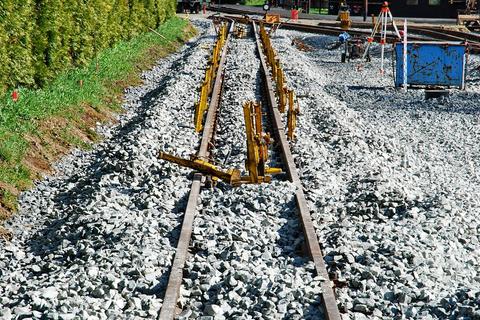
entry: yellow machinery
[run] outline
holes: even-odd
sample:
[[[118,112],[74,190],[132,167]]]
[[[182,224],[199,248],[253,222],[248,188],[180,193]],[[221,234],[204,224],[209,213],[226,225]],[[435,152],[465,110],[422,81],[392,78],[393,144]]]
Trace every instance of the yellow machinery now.
[[[200,132],[203,128],[203,119],[204,115],[208,108],[208,98],[211,93],[214,84],[219,63],[222,51],[227,35],[227,24],[222,23],[218,29],[217,36],[217,40],[214,46],[211,58],[210,58],[208,66],[206,70],[204,80],[202,83],[200,91],[200,97],[199,101],[195,105],[195,109],[194,118],[195,128],[196,132]]]
[[[209,162],[196,157],[189,159],[180,158],[163,152],[159,153],[159,158],[186,167],[196,170],[204,174],[212,176],[212,180],[220,179],[234,186],[246,183],[256,183],[271,182],[271,174],[277,174],[283,171],[279,168],[269,168],[266,164],[268,160],[268,150],[271,140],[269,134],[263,133],[261,104],[250,101],[243,105],[247,144],[247,158],[245,166],[249,176],[241,176],[240,170],[236,169],[223,170]],[[273,78],[276,84],[279,111],[284,113],[288,102],[287,122],[288,128],[288,139],[293,140],[297,117],[299,113],[298,106],[295,102],[295,96],[293,90],[288,90],[285,84],[284,75],[282,68],[274,50],[271,45],[269,37],[262,23],[260,33],[266,57],[271,69]],[[200,99],[195,106],[195,131],[200,132],[203,127],[203,117],[208,108],[208,98],[212,90],[222,50],[227,34],[226,25],[222,24],[218,29],[218,37],[202,85]],[[237,29],[238,36],[242,36],[243,30]]]
[[[339,10],[337,22],[339,19],[341,27],[344,30],[349,30],[350,27],[352,22],[350,16],[350,10],[348,6],[346,4],[342,3]]]
[[[250,175],[243,177],[238,169],[233,169],[223,170],[212,164],[207,161],[194,157],[187,159],[181,158],[162,152],[159,153],[159,158],[176,164],[196,170],[206,175],[210,175],[214,181],[219,179],[234,186],[246,183],[256,183],[271,182],[271,174],[277,174],[283,171],[279,168],[270,168],[265,164],[268,160],[268,147],[271,141],[270,136],[264,133],[262,127],[262,116],[260,104],[252,102],[246,102],[243,107],[245,121],[247,141],[247,160],[245,166]]]
[[[285,79],[282,67],[279,60],[276,56],[276,54],[271,44],[270,39],[267,33],[263,24],[260,24],[260,35],[262,42],[264,50],[265,55],[272,72],[272,77],[276,84],[279,111],[283,113],[285,110],[287,98],[286,96],[287,90],[285,83]]]
[[[224,171],[218,168],[214,165],[208,162],[192,156],[192,159],[186,159],[180,158],[160,151],[159,158],[176,164],[181,166],[190,168],[211,176],[213,177],[213,180],[220,179],[223,181],[232,185],[239,185],[241,182],[240,170],[236,169],[231,169]]]
[[[270,135],[263,133],[262,122],[261,104],[250,101],[245,103],[243,107],[246,130],[247,144],[247,158],[245,166],[249,174],[249,183],[255,183],[270,182],[271,180],[270,174],[277,174],[283,171],[279,168],[269,168],[266,164],[268,157],[268,147],[271,142]],[[246,180],[245,177],[241,180]]]
[[[287,136],[289,140],[293,141],[295,137],[294,133],[295,131],[297,119],[297,115],[299,114],[299,108],[298,104],[295,104],[294,99],[294,91],[289,89],[288,93],[289,107],[287,114],[287,126],[288,130],[287,132]]]
[[[260,35],[264,49],[264,53],[267,59],[267,62],[271,69],[272,78],[275,82],[278,101],[278,108],[281,113],[285,113],[288,101],[289,107],[287,117],[287,121],[288,131],[287,136],[290,140],[294,140],[294,131],[296,127],[296,120],[299,113],[298,104],[295,107],[295,95],[293,90],[289,90],[286,85],[284,73],[279,60],[271,44],[271,42],[263,24],[260,24]]]

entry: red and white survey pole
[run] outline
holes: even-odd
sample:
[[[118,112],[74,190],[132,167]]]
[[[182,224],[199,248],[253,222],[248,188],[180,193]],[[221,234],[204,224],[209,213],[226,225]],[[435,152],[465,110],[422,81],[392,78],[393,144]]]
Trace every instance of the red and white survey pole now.
[[[380,41],[381,47],[381,73],[384,74],[384,54],[386,41],[387,35],[387,13],[390,13],[388,6],[383,5],[382,10],[380,17],[383,19],[381,27]]]

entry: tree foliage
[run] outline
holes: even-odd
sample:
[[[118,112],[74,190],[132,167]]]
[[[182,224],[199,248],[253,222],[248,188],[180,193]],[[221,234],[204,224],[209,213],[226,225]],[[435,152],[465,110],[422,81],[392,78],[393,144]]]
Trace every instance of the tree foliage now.
[[[140,33],[156,28],[167,19],[174,14],[176,2],[172,0],[0,0],[0,93],[4,93],[9,88],[20,86],[39,87],[50,80],[61,71],[73,67],[85,65],[95,57],[98,52],[122,40],[126,40]]]

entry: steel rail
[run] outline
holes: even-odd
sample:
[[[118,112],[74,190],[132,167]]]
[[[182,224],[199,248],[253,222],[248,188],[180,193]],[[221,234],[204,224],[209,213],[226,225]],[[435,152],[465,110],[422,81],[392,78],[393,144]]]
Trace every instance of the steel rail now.
[[[339,27],[325,26],[320,26],[308,25],[296,23],[282,23],[281,26],[282,29],[313,33],[326,35],[337,36],[344,31]],[[349,30],[348,32],[353,35],[364,36],[370,36],[371,32],[364,30]],[[243,17],[235,16],[226,15],[228,16],[219,17],[225,19],[234,20],[238,22],[244,22],[247,20]],[[391,35],[387,35],[387,42],[392,43],[398,41],[398,38]],[[410,39],[413,40],[424,41],[429,39],[422,37],[415,36],[411,36]],[[259,19],[251,19],[251,21],[258,22],[262,21]],[[378,35],[374,38],[379,41],[381,37]],[[266,25],[271,25],[271,24],[263,22]]]
[[[282,23],[281,26],[282,29],[293,30],[305,32],[325,34],[326,35],[337,36],[346,31],[339,27],[329,26],[319,26],[307,25],[296,23]],[[371,31],[363,30],[353,30],[351,29],[346,32],[352,35],[363,36],[368,37],[371,35]],[[387,42],[391,43],[394,42],[398,42],[399,40],[398,38],[392,35],[387,35]],[[410,39],[419,41],[426,40],[425,38],[416,36],[411,36]],[[374,37],[378,42],[380,39],[380,34]]]
[[[176,315],[177,303],[183,278],[183,270],[187,256],[193,227],[194,218],[197,211],[196,207],[198,202],[203,176],[201,173],[195,173],[193,178],[186,208],[182,224],[181,231],[170,273],[162,307],[159,314],[158,319],[163,320],[172,320]],[[207,158],[209,154],[209,147],[215,131],[217,110],[220,103],[221,93],[223,85],[224,66],[226,60],[228,43],[235,23],[232,21],[230,27],[222,52],[208,109],[199,149],[197,156],[200,158]]]
[[[417,26],[413,25],[408,27],[412,35],[409,39],[416,41],[421,41],[427,39],[416,36],[414,34],[425,36],[435,40],[450,41],[464,41],[466,40],[473,43],[473,47],[480,46],[480,35],[474,33],[461,31],[444,29],[433,26]],[[321,21],[316,25],[308,25],[299,23],[283,22],[281,28],[308,32],[327,34],[335,36],[344,31],[340,27],[339,23],[335,21],[329,22],[325,21]],[[254,13],[250,11],[232,8],[220,7],[212,7],[210,10],[229,14],[248,15],[261,15],[258,13]],[[361,22],[353,22],[351,27],[355,29],[372,29],[372,23]],[[370,35],[371,31],[355,30],[352,29],[347,31],[354,35]],[[236,18],[231,16],[228,18]]]
[[[468,41],[480,43],[480,35],[470,32],[462,32],[464,31],[446,29],[434,26],[425,26],[409,25],[408,28],[410,33],[415,34],[427,36],[431,38],[436,40],[455,41],[463,41],[468,40]],[[353,22],[351,26],[352,28],[365,29],[372,29],[372,23]],[[320,21],[317,25],[323,27],[327,27],[340,26],[338,22],[332,23]],[[403,30],[403,25],[398,25],[399,30]],[[394,29],[389,25],[388,29],[391,30]]]
[[[323,258],[323,256],[310,214],[310,210],[307,203],[300,178],[298,174],[285,132],[282,121],[282,117],[276,105],[275,93],[269,73],[265,57],[262,50],[262,45],[257,30],[255,22],[252,23],[256,40],[258,53],[261,63],[261,69],[265,80],[267,95],[269,112],[272,119],[273,130],[282,153],[283,161],[287,171],[290,180],[296,187],[295,197],[298,210],[298,214],[301,221],[308,250],[311,257],[314,263],[317,274],[321,276],[326,280],[322,282],[322,301],[324,314],[328,320],[339,320],[341,319],[335,296]]]

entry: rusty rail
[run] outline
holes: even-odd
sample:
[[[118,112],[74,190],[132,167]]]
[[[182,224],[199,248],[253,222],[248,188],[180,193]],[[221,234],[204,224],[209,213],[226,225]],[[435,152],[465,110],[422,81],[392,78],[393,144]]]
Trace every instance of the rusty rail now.
[[[266,85],[268,105],[272,122],[273,130],[275,134],[282,153],[283,160],[290,180],[296,187],[295,197],[298,210],[298,214],[301,221],[308,250],[311,257],[314,263],[317,274],[326,279],[322,284],[322,301],[325,317],[329,320],[339,320],[341,319],[334,293],[324,261],[323,256],[315,230],[312,221],[300,178],[299,178],[293,157],[291,153],[285,132],[283,128],[282,118],[280,112],[276,106],[275,92],[269,74],[266,59],[263,53],[262,46],[255,22],[252,23],[254,30],[258,52],[261,62],[261,67]]]
[[[190,191],[175,255],[171,269],[162,307],[159,314],[158,319],[163,320],[169,320],[174,319],[176,312],[176,307],[183,278],[183,269],[187,257],[192,231],[194,218],[196,213],[196,208],[199,197],[203,175],[195,172]],[[223,83],[224,66],[226,60],[228,43],[235,23],[232,21],[223,49],[220,60],[218,64],[218,68],[203,130],[201,142],[197,156],[199,158],[206,158],[209,154],[209,146],[214,134],[216,122],[216,116],[220,100]]]
[[[337,36],[345,31],[339,27],[331,26],[322,26],[308,25],[297,23],[282,22],[280,28],[282,29],[313,33],[318,34],[328,35],[337,37]],[[371,31],[367,30],[348,30],[348,34],[368,37],[371,36]],[[225,16],[221,16],[218,18],[222,18],[236,21],[244,24],[247,19],[243,17],[227,15]],[[410,40],[421,41],[429,40],[429,38],[414,36],[413,35],[409,37]],[[392,43],[398,41],[397,36],[387,35],[387,42]],[[261,19],[250,19],[250,20],[258,23],[262,21]],[[378,34],[374,39],[379,42],[380,36]],[[264,22],[265,25],[270,25],[272,24]]]
[[[443,29],[439,27],[431,26],[417,26],[413,25],[409,26],[410,40],[415,41],[435,40],[446,41],[468,41],[472,53],[480,53],[480,35],[475,33],[456,30]],[[317,25],[310,25],[299,23],[282,22],[281,29],[287,29],[336,36],[343,32],[338,22],[323,21],[319,21]],[[353,22],[351,28],[348,32],[353,35],[366,36],[370,36],[371,32],[372,24],[363,22]],[[232,15],[252,15],[259,14],[246,10],[223,7],[212,7],[210,10]],[[227,18],[236,20],[245,18],[236,16],[226,16]],[[396,41],[396,37],[387,36],[387,41],[392,42]],[[362,29],[370,29],[368,30],[360,30]]]

